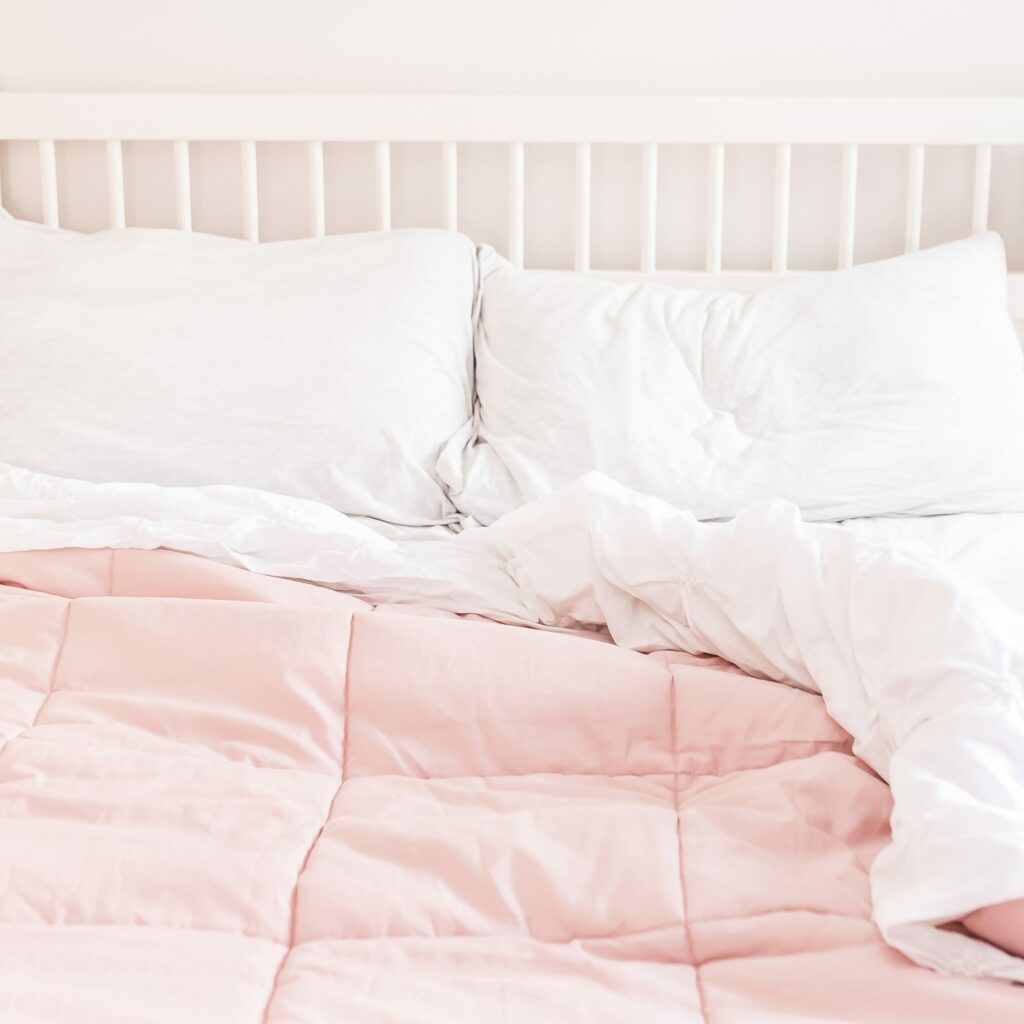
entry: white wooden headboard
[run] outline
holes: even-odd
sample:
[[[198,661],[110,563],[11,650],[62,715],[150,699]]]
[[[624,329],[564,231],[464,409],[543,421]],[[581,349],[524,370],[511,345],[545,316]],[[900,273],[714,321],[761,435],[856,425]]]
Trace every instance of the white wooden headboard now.
[[[906,252],[921,246],[924,171],[929,146],[973,146],[973,182],[961,198],[975,232],[988,227],[993,148],[1024,146],[1024,98],[962,99],[735,98],[511,96],[409,96],[0,93],[0,140],[37,142],[42,221],[57,225],[60,210],[56,141],[88,140],[105,142],[107,222],[112,228],[125,225],[124,142],[164,142],[173,168],[176,225],[190,231],[193,211],[190,143],[214,141],[238,143],[244,238],[260,239],[257,143],[306,143],[306,190],[309,236],[327,231],[324,143],[357,142],[373,144],[375,225],[390,229],[392,217],[391,145],[397,143],[432,143],[441,148],[441,174],[436,184],[442,197],[444,226],[459,228],[459,143],[500,143],[507,147],[506,189],[494,201],[505,207],[507,256],[522,265],[524,257],[525,144],[567,143],[575,146],[575,173],[570,201],[574,214],[573,269],[605,273],[591,266],[591,229],[604,210],[592,203],[591,146],[610,143],[639,147],[642,158],[638,182],[640,231],[633,273],[701,287],[747,290],[793,272],[789,259],[792,149],[799,145],[836,146],[842,154],[839,186],[837,268],[853,264],[858,192],[858,157],[866,146],[901,146],[908,150],[902,232]],[[770,266],[761,271],[735,271],[723,266],[726,147],[745,144],[774,146],[774,180]],[[705,256],[703,269],[671,270],[657,265],[659,147],[675,143],[707,147]],[[1013,317],[1024,318],[1024,268],[1011,274],[1010,303]]]

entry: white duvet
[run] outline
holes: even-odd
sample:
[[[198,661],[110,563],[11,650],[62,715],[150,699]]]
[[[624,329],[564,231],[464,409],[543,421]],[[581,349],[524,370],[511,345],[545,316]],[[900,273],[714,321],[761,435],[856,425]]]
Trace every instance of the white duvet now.
[[[794,507],[778,500],[752,506],[728,524],[709,524],[594,474],[518,510],[491,527],[436,541],[393,542],[325,506],[238,488],[165,488],[134,484],[85,485],[2,466],[0,473],[0,551],[69,547],[172,547],[271,574],[319,581],[382,601],[418,602],[548,627],[604,626],[618,644],[644,651],[671,649],[721,656],[752,673],[822,693],[830,714],[855,737],[855,752],[890,783],[894,797],[893,840],[871,867],[875,919],[885,939],[920,964],[958,973],[1024,981],[1024,961],[942,925],[981,907],[1024,897],[1024,589],[1024,516],[967,516],[839,526],[803,523]]]

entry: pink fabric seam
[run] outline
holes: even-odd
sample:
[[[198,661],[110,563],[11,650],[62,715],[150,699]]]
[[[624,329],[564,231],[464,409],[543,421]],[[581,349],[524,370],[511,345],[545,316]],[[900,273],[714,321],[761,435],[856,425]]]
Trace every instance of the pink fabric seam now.
[[[291,900],[291,916],[288,945],[275,973],[262,1017],[262,1024],[267,1024],[271,1007],[277,992],[280,980],[288,958],[295,946],[295,937],[297,918],[299,885],[313,853],[324,832],[347,777],[348,747],[348,720],[351,660],[354,641],[356,613],[352,613],[349,622],[348,647],[346,653],[342,698],[343,702],[342,745],[340,760],[340,777],[338,786],[330,803],[323,822],[306,852],[294,883]]]
[[[68,637],[71,610],[73,603],[73,599],[66,599],[65,604],[65,610],[62,635],[54,660],[50,675],[49,687],[38,707],[31,723],[19,732],[17,736],[8,739],[0,752],[0,760],[9,748],[14,739],[27,738],[27,734],[36,727],[48,702],[54,691],[59,668],[65,649]]]
[[[699,1002],[699,1011],[705,1024],[709,1022],[705,989],[696,956],[694,939],[690,925],[689,906],[685,876],[685,864],[679,781],[680,775],[678,761],[679,756],[677,731],[678,709],[677,684],[674,674],[670,674],[670,732],[675,770],[673,774],[673,797],[676,816],[676,829],[679,867],[679,882],[683,908],[683,927],[687,953],[694,970],[695,985]]]

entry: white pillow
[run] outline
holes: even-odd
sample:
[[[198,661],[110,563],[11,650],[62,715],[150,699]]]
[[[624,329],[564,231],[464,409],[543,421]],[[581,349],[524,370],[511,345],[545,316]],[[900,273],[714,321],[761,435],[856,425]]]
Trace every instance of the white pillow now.
[[[467,237],[441,231],[411,230],[258,245],[231,239],[158,230],[133,230],[80,235],[0,217],[0,461],[39,471],[93,481],[139,481],[170,485],[235,484],[318,500],[346,512],[406,525],[437,524],[457,518],[433,471],[441,448],[472,414],[472,319],[476,288],[476,252]]]
[[[590,277],[518,270],[489,250],[481,252],[482,302],[476,344],[479,431],[465,452],[448,449],[440,470],[458,507],[484,523],[592,469],[706,519],[728,518],[753,500],[772,495],[796,502],[810,519],[827,520],[882,514],[919,514],[1024,509],[1024,367],[1021,349],[1007,313],[1005,256],[1000,238],[986,234],[912,255],[779,284],[752,296],[706,293],[652,283],[614,283]]]

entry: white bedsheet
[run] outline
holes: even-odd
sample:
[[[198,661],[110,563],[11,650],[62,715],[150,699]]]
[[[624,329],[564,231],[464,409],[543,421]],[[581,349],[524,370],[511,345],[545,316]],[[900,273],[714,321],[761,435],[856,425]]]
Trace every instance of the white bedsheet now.
[[[918,962],[945,971],[1024,981],[1024,961],[942,925],[980,907],[1024,897],[1024,609],[1012,566],[1023,563],[1024,515],[839,525],[803,524],[795,508],[779,501],[755,505],[727,524],[709,524],[594,475],[516,511],[493,526],[430,543],[392,541],[321,505],[236,488],[170,489],[134,484],[83,485],[3,466],[0,470],[0,551],[72,547],[173,547],[270,574],[316,580],[381,601],[427,602],[451,610],[556,627],[605,625],[617,643],[640,650],[676,649],[726,658],[746,671],[822,693],[830,714],[854,736],[856,753],[889,782],[894,795],[893,840],[871,867],[875,918],[886,940]]]

